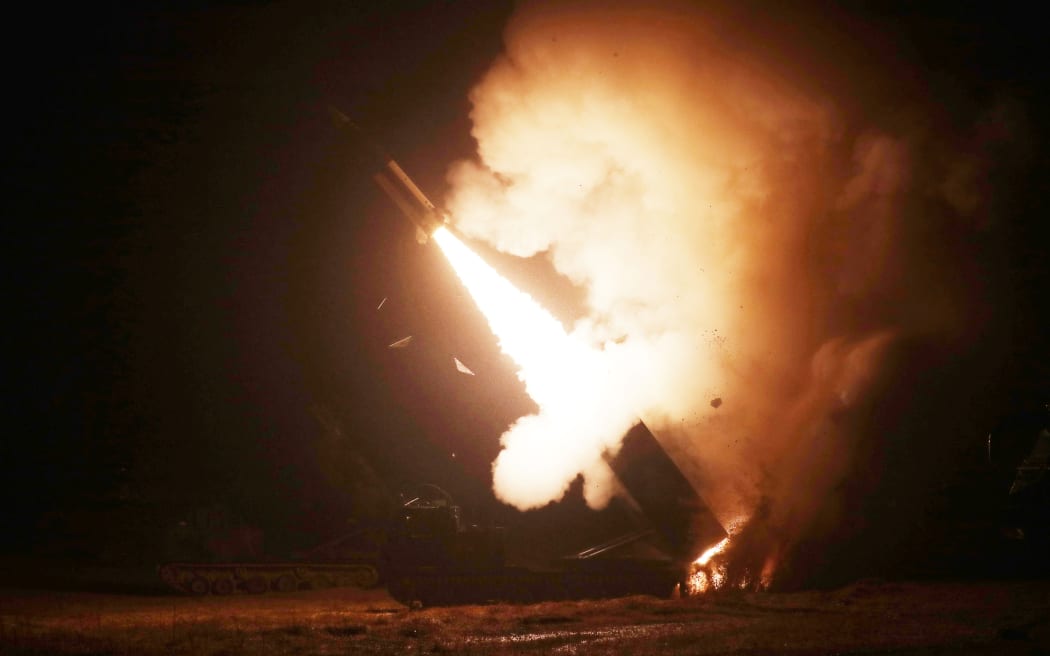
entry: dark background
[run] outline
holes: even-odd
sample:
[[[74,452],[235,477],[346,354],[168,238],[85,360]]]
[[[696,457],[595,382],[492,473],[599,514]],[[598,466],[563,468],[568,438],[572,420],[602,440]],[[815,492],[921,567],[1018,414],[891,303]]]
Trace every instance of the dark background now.
[[[373,188],[365,167],[339,140],[324,110],[330,102],[366,125],[422,187],[440,200],[448,163],[473,154],[467,93],[499,52],[509,2],[162,3],[143,9],[103,3],[72,11],[24,11],[8,21],[5,233],[8,317],[4,382],[8,410],[0,451],[5,512],[2,551],[125,562],[154,561],[170,549],[161,535],[199,509],[218,506],[230,522],[262,527],[268,553],[288,552],[346,530],[348,520],[377,521],[399,490],[418,482],[436,482],[481,514],[506,514],[491,498],[489,468],[505,426],[531,407],[510,365],[435,247],[416,244],[413,230]],[[810,4],[792,11],[745,5],[767,25],[815,32],[855,28],[930,76],[928,90],[969,111],[1003,89],[1026,104],[1032,120],[1032,153],[1016,175],[1002,243],[1001,278],[1010,292],[995,310],[1008,345],[996,383],[997,405],[1031,406],[1047,391],[1045,165],[1040,132],[1045,101],[1045,35],[1036,17],[992,3],[938,5],[883,3]],[[487,255],[542,301],[568,312],[573,290],[554,284],[538,264],[517,264]],[[464,361],[478,376],[456,373],[451,357]],[[407,349],[387,349],[388,343],[412,334]]]

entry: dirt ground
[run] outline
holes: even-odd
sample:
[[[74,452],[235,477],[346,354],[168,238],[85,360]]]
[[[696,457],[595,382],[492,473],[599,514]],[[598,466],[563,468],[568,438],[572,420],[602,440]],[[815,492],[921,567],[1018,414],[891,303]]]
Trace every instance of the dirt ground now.
[[[524,605],[499,604],[410,610],[392,600],[383,590],[327,590],[278,595],[193,598],[0,589],[0,654],[388,654],[398,653],[523,654],[1050,654],[1050,581],[994,583],[902,583],[862,581],[838,590],[784,594],[723,592],[700,598],[664,600],[647,597]]]

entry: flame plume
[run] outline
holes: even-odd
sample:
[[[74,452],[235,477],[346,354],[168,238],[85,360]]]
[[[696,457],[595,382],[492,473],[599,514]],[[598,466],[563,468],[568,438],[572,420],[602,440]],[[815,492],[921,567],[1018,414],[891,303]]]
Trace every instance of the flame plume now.
[[[541,413],[519,419],[502,437],[504,449],[493,466],[495,492],[501,499],[524,509],[538,506],[562,495],[566,487],[583,470],[585,477],[585,495],[592,506],[601,506],[610,495],[609,472],[600,456],[633,421],[635,415],[624,391],[618,390],[606,352],[589,345],[577,335],[568,334],[562,325],[533,299],[515,287],[470,250],[443,226],[434,233],[434,238],[488,322],[503,351],[519,366],[518,374],[531,398],[538,404]],[[606,421],[591,421],[605,407]]]
[[[885,62],[860,47],[850,56],[871,58],[867,67],[849,61],[848,53],[783,29],[776,17],[710,2],[523,1],[505,31],[505,49],[470,94],[477,158],[457,163],[449,172],[451,191],[445,202],[460,233],[518,257],[545,254],[556,272],[587,291],[577,324],[564,327],[446,234],[436,235],[541,409],[509,427],[493,469],[496,496],[523,510],[558,500],[581,473],[588,503],[600,506],[613,488],[603,459],[640,415],[726,527],[737,517],[751,518],[722,556],[713,556],[704,567],[726,561],[730,586],[749,576],[765,587],[777,568],[802,578],[818,565],[798,549],[859,530],[841,519],[878,482],[879,472],[855,460],[884,438],[876,405],[881,390],[894,376],[902,390],[917,387],[903,368],[902,346],[917,336],[958,350],[977,334],[982,296],[971,287],[981,277],[967,245],[979,243],[982,203],[965,195],[991,166],[975,155],[1011,132],[1010,114],[991,113],[970,135],[939,135],[931,108],[911,107],[919,121],[870,121],[881,114],[904,116],[894,95],[858,112],[857,96],[875,92]]]
[[[540,405],[550,404],[566,391],[564,383],[566,372],[578,371],[588,356],[583,346],[570,338],[560,323],[527,294],[519,290],[469,249],[446,228],[440,227],[433,236],[459,277],[486,318],[503,351],[520,366],[519,377],[526,385],[527,392]]]

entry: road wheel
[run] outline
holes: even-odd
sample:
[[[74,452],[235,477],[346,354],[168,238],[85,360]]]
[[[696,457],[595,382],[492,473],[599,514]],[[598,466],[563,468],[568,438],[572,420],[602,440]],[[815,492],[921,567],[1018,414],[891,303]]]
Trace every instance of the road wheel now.
[[[215,579],[212,583],[211,589],[214,594],[219,595],[228,595],[233,593],[235,589],[235,585],[233,579],[227,576],[223,576]]]
[[[207,595],[211,589],[209,582],[204,578],[199,576],[192,579],[188,585],[188,589],[192,594],[199,595]]]
[[[298,586],[296,578],[293,574],[287,573],[278,577],[274,583],[274,589],[279,592],[292,592],[297,590]]]
[[[354,578],[353,585],[362,588],[370,588],[375,586],[378,582],[378,573],[375,568],[368,566],[363,566],[353,574],[353,580]]]

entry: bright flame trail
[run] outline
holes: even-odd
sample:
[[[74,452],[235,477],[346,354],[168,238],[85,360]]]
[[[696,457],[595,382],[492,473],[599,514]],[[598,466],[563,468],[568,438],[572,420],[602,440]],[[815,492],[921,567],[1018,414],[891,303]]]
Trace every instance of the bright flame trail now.
[[[559,392],[557,380],[565,370],[581,362],[583,346],[571,339],[559,322],[528,295],[518,289],[470,250],[445,227],[439,227],[433,236],[461,280],[486,318],[501,347],[521,368],[519,376],[526,384],[528,393],[540,406],[555,399],[550,396]]]
[[[609,387],[610,377],[602,372],[599,361],[607,353],[593,348],[567,333],[559,322],[528,295],[519,290],[471,251],[446,228],[440,227],[433,237],[487,319],[503,350],[519,365],[519,377],[526,385],[526,390],[546,414],[555,413],[560,422],[570,421],[576,416],[593,417],[593,413],[579,412],[578,404],[593,403],[596,408],[614,398],[615,386]],[[561,453],[579,451],[589,437],[585,427],[574,421],[574,431],[568,434],[569,439],[550,439],[550,432],[530,431],[516,439],[504,435],[504,442],[512,456],[499,460],[494,470],[500,492],[500,463],[513,471],[518,483],[530,488],[544,485],[545,472]],[[697,558],[689,583],[689,592],[695,594],[723,586],[725,575],[724,567],[710,562],[714,557],[723,553],[730,542],[727,537]],[[556,433],[556,426],[544,426],[540,428]],[[511,450],[511,442],[517,442],[516,449]],[[627,406],[620,404],[621,411]]]
[[[541,412],[519,419],[502,437],[503,450],[493,466],[494,488],[500,499],[521,509],[537,508],[560,497],[581,472],[584,477],[584,497],[594,508],[604,505],[612,493],[611,474],[601,455],[618,444],[618,438],[637,418],[630,395],[614,373],[609,351],[597,349],[569,332],[531,297],[514,287],[443,226],[432,235],[486,318],[503,351],[519,366],[518,376]]]
[[[713,588],[718,590],[725,582],[725,569],[724,564],[712,563],[712,559],[722,554],[729,544],[730,537],[727,537],[704,552],[693,562],[693,570],[687,582],[687,587],[689,594],[701,594]]]

